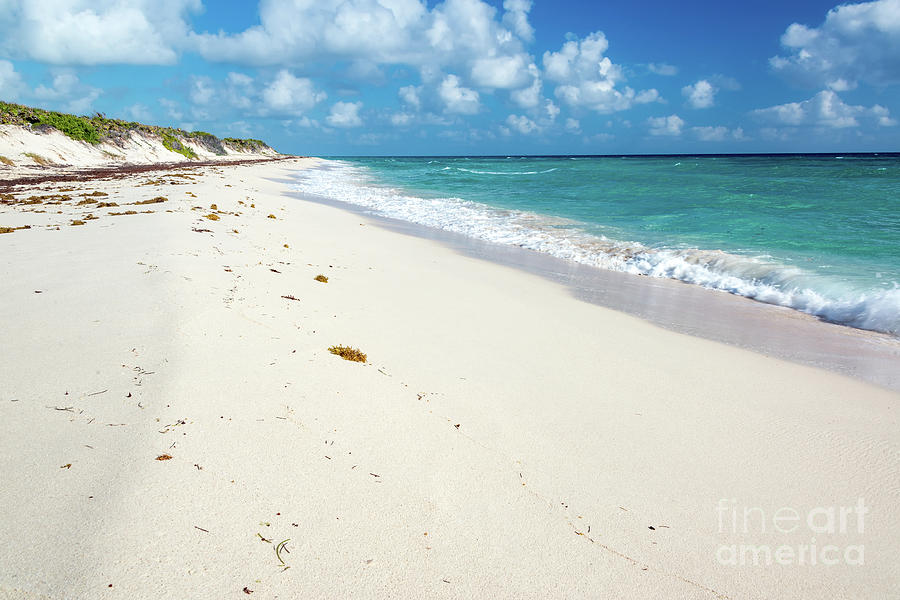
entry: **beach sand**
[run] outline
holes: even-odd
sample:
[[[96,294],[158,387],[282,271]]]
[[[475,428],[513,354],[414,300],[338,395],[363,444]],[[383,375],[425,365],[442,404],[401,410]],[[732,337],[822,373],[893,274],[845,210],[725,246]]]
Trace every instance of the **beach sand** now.
[[[687,335],[580,300],[564,286],[523,271],[457,253],[439,242],[389,231],[369,218],[285,195],[290,171],[316,165],[313,158],[250,165],[210,166],[71,183],[57,182],[14,193],[16,200],[62,192],[73,199],[0,206],[0,227],[32,227],[0,235],[2,351],[0,377],[0,598],[582,597],[587,598],[888,598],[900,596],[900,492],[898,394],[848,377]],[[367,364],[344,361],[327,350],[342,343],[367,353]],[[752,553],[782,548],[779,564],[753,566]],[[91,198],[120,206],[75,205]]]

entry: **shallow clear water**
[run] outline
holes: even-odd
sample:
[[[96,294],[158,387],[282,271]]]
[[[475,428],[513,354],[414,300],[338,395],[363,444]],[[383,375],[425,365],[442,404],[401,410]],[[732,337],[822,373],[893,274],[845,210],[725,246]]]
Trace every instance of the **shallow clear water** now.
[[[668,277],[801,310],[833,322],[897,334],[900,330],[900,154],[883,155],[834,155],[759,156],[355,158],[330,162],[330,168],[301,173],[296,189],[365,207],[377,213],[496,242],[524,247],[594,266],[658,277]]]

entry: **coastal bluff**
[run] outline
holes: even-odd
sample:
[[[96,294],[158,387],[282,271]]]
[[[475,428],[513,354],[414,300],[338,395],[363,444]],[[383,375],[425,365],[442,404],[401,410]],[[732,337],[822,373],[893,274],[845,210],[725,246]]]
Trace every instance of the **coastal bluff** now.
[[[79,116],[51,111],[0,101],[0,173],[6,178],[51,170],[73,168],[101,168],[172,163],[225,162],[257,158],[273,158],[281,155],[263,141],[254,139],[220,138],[210,133],[199,131],[189,132],[178,128],[157,126],[109,118],[99,113],[92,116]]]

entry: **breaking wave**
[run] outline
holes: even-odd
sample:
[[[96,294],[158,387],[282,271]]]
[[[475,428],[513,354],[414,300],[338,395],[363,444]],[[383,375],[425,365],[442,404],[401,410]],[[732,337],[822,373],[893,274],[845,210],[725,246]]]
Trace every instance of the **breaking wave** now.
[[[418,197],[398,188],[379,186],[371,180],[364,168],[334,160],[327,168],[305,170],[298,173],[298,183],[293,186],[297,191],[360,206],[377,214],[501,244],[521,247],[596,267],[648,276],[674,279],[801,311],[831,322],[900,336],[900,288],[864,292],[850,288],[845,283],[814,274],[794,266],[780,263],[766,256],[744,256],[716,250],[693,248],[656,248],[634,241],[621,241],[588,233],[575,221],[527,212],[494,208],[481,203],[451,197],[435,198]]]

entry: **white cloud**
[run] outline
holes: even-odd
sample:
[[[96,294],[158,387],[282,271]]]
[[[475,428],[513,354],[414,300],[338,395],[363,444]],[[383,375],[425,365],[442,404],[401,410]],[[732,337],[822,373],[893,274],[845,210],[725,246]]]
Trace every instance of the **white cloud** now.
[[[693,127],[691,129],[699,140],[704,141],[722,141],[727,138],[729,131],[728,127],[720,126],[706,126],[702,127]]]
[[[103,93],[99,89],[81,82],[75,73],[69,70],[59,70],[54,73],[51,86],[42,84],[33,90],[33,95],[40,100],[42,105],[57,104],[53,101],[64,102],[62,110],[69,113],[82,114],[89,112],[94,102]]]
[[[514,103],[523,108],[533,108],[539,105],[541,98],[542,82],[539,70],[534,63],[528,65],[528,72],[532,79],[531,85],[524,88],[512,91],[509,97]]]
[[[421,100],[420,95],[422,90],[421,86],[414,86],[413,85],[401,87],[397,93],[402,101],[411,107],[417,110],[421,107]]]
[[[42,0],[9,0],[3,10],[8,24],[0,49],[7,55],[59,65],[128,63],[126,64],[173,64],[177,59],[178,51],[189,31],[187,15],[203,8],[200,0]]]
[[[675,114],[664,117],[652,117],[647,120],[649,127],[649,134],[656,136],[677,136],[681,134],[684,121]]]
[[[148,123],[153,120],[153,116],[149,109],[146,105],[139,103],[134,104],[125,108],[125,114],[130,118],[135,121],[143,123]]]
[[[215,92],[213,82],[211,78],[204,76],[193,76],[191,82],[189,96],[193,103],[202,105],[209,104],[212,100]]]
[[[175,121],[180,121],[184,118],[184,113],[179,104],[175,101],[166,98],[162,98],[158,101],[166,110],[167,114]]]
[[[816,126],[836,129],[858,127],[860,118],[870,119],[880,126],[892,126],[897,124],[896,120],[890,117],[889,109],[879,105],[868,108],[858,105],[848,105],[841,100],[836,93],[830,90],[823,90],[808,100],[784,104],[756,110],[752,114],[763,120],[781,125],[802,126]]]
[[[608,48],[608,42],[603,32],[595,32],[580,40],[572,39],[566,42],[558,52],[544,52],[543,61],[546,79],[559,83],[553,94],[562,102],[574,107],[586,107],[601,113],[609,113],[628,109],[636,102],[636,94],[644,101],[653,96],[653,92],[647,89],[638,94],[630,87],[618,88],[619,83],[623,82],[625,77],[622,68],[615,64],[604,54]]]
[[[651,63],[646,66],[651,72],[659,75],[668,76],[672,76],[677,75],[678,71],[678,67],[664,63]]]
[[[795,23],[789,26],[781,38],[781,43],[790,53],[787,57],[777,56],[770,58],[770,65],[777,71],[808,85],[824,86],[838,92],[852,89],[859,81],[875,85],[886,85],[900,82],[900,0],[877,0],[855,4],[843,4],[832,9],[827,13],[824,23],[817,28]]]
[[[476,59],[473,64],[471,71],[471,79],[475,84],[485,88],[508,89],[521,87],[527,83],[529,74],[528,70],[529,62],[527,57],[523,53],[510,56],[501,56]]]
[[[577,119],[571,118],[567,118],[565,124],[565,128],[567,132],[574,133],[580,133],[581,129],[580,127],[580,123]]]
[[[544,110],[547,116],[547,120],[552,123],[560,113],[560,108],[551,100],[547,99],[545,102]]]
[[[332,107],[330,113],[326,118],[326,122],[335,127],[347,128],[360,126],[364,123],[358,114],[363,105],[363,102],[337,102]]]
[[[740,127],[731,130],[724,126],[704,126],[702,127],[692,127],[691,130],[698,140],[711,142],[720,141],[731,139],[739,141],[746,139],[742,128]]]
[[[687,99],[689,106],[696,109],[707,108],[713,106],[715,95],[718,90],[708,80],[702,79],[691,85],[686,86],[682,88],[682,95]]]
[[[4,99],[12,100],[16,99],[25,88],[24,84],[19,73],[15,71],[14,65],[10,61],[0,60],[0,93]]]
[[[643,104],[655,102],[665,103],[657,90],[654,88],[649,88],[651,89],[643,90],[634,97],[634,102],[638,104]]]
[[[460,85],[459,79],[456,75],[450,74],[443,79],[438,89],[438,93],[445,106],[445,111],[449,113],[460,114],[474,114],[478,112],[480,107],[478,92]]]
[[[248,87],[252,85],[253,81],[252,77],[242,73],[236,72],[229,72],[225,80],[231,85],[238,87]]]
[[[495,87],[503,87],[501,76],[485,60],[515,57],[523,54],[523,42],[531,41],[533,32],[528,20],[529,0],[506,0],[502,13],[483,0],[446,0],[429,9],[425,0],[345,0],[341,2],[314,2],[310,0],[265,0],[259,6],[259,24],[238,33],[192,34],[191,43],[205,58],[218,61],[260,65],[293,65],[299,62],[322,61],[363,61],[370,65],[405,64],[419,68],[425,81],[452,67],[457,72],[469,72]]]
[[[408,113],[402,112],[391,114],[390,121],[395,126],[406,126],[413,122],[414,118],[414,115]]]
[[[306,78],[300,78],[296,77],[286,70],[280,70],[271,84],[262,91],[262,98],[267,108],[274,112],[282,114],[301,114],[313,108],[317,104],[327,98],[327,93],[316,90],[312,81]]]
[[[520,38],[526,41],[532,41],[534,31],[527,18],[532,5],[531,0],[504,0],[503,5],[505,12],[503,19],[503,24]]]
[[[521,134],[526,135],[538,130],[539,128],[535,122],[523,115],[509,115],[506,120],[508,126]]]

